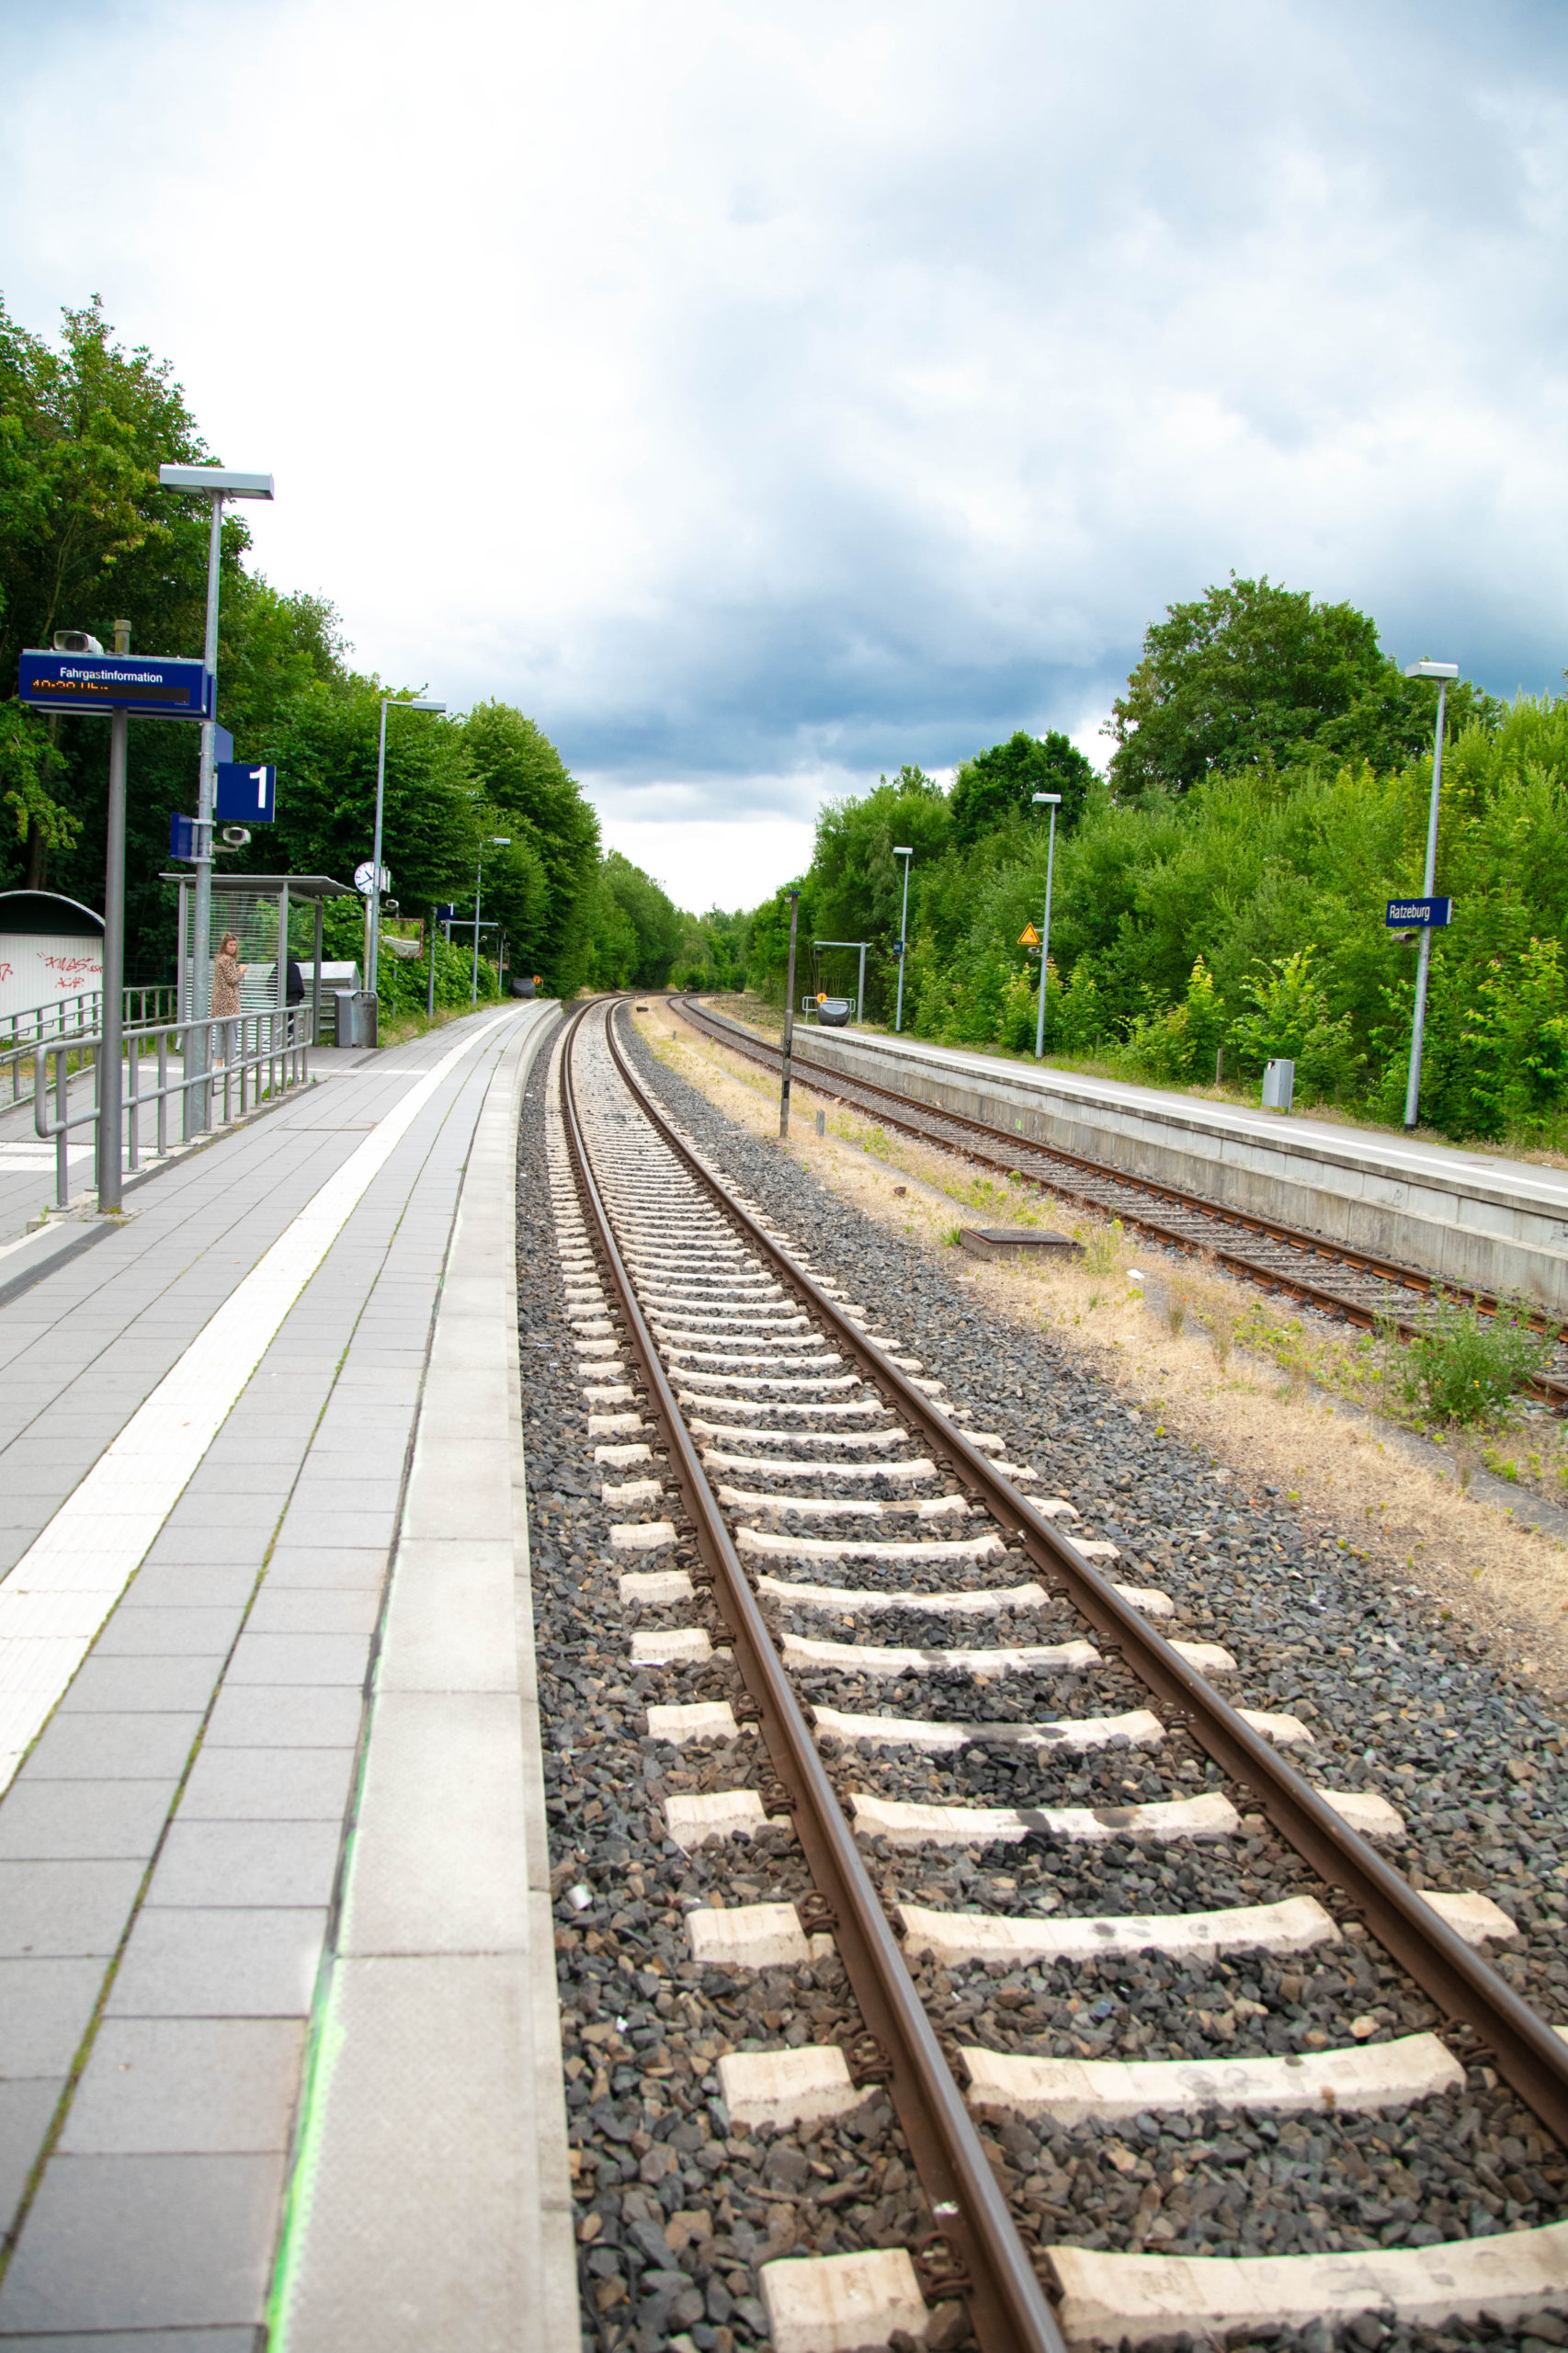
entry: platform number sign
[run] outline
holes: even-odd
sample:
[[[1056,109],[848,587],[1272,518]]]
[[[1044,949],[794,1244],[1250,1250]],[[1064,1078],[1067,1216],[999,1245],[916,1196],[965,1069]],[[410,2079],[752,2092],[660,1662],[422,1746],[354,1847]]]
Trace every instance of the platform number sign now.
[[[250,824],[268,824],[274,822],[277,772],[273,765],[250,766],[242,762],[221,762],[216,768],[216,818],[221,821],[232,821]]]

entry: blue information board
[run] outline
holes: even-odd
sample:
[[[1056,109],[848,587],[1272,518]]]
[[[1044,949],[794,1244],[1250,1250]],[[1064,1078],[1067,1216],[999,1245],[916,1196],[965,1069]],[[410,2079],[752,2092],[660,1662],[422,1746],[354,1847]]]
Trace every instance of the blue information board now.
[[[1450,897],[1392,899],[1386,904],[1385,928],[1405,930],[1445,927],[1450,925],[1452,902]]]
[[[227,761],[217,764],[215,815],[220,821],[234,821],[253,824],[269,824],[275,821],[276,767]]]
[[[170,852],[174,858],[189,862],[195,861],[197,855],[198,820],[176,813],[171,816],[170,841]]]
[[[133,715],[198,721],[210,716],[212,679],[200,661],[174,657],[62,654],[33,650],[21,654],[17,699],[35,709],[74,713],[109,713],[119,710]]]

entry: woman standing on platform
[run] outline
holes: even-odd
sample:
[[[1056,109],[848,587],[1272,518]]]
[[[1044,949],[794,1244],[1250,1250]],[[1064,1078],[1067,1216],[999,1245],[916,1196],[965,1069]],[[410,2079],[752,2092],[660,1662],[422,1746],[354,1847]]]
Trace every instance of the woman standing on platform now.
[[[247,968],[237,961],[238,937],[231,931],[224,935],[215,958],[210,1013],[224,1024],[214,1035],[217,1058],[227,1061],[233,1058],[235,1031],[241,1009],[241,978]]]

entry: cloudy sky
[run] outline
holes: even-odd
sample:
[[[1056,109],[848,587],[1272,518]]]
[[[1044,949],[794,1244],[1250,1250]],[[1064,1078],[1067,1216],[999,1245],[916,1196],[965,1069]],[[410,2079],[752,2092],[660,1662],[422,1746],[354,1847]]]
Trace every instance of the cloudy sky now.
[[[273,0],[0,2],[0,290],[20,324],[51,332],[61,306],[99,292],[122,335],[171,358],[217,456],[277,473],[278,505],[256,520],[256,561],[276,583],[331,596],[361,665],[464,705],[497,694],[535,715],[593,793],[608,834],[688,904],[750,904],[804,862],[817,803],[907,759],[938,771],[1018,725],[1064,728],[1089,750],[1151,617],[1234,567],[1371,610],[1392,654],[1453,658],[1494,691],[1554,687],[1568,654],[1564,219],[1568,205],[1568,9],[1545,5],[1341,5],[1339,0]]]

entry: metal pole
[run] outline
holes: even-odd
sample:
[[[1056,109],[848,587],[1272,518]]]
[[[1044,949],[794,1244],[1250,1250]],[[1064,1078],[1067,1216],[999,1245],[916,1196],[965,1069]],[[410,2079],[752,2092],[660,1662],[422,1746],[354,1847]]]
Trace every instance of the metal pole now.
[[[313,972],[311,1043],[319,1046],[321,1032],[320,1020],[324,907],[324,903],[318,897],[315,908],[313,948],[314,967]]]
[[[427,1003],[427,1019],[433,1021],[435,1007],[437,915],[433,904],[430,911],[428,950]]]
[[[779,1135],[781,1140],[788,1139],[791,1077],[792,1041],[796,970],[797,930],[800,891],[793,889],[790,892],[790,924],[782,1050]]]
[[[193,924],[191,1020],[200,1024],[210,1012],[210,929],[213,823],[215,801],[216,703],[222,494],[211,494],[204,655],[205,667],[211,679],[212,714],[201,726]],[[210,1033],[204,1025],[186,1034],[187,1067],[194,1076],[204,1078],[210,1066]],[[210,1098],[205,1087],[197,1097],[197,1129],[205,1129],[210,1122]]]
[[[1415,1130],[1418,1119],[1421,1067],[1432,933],[1429,923],[1422,931],[1415,999],[1412,1044],[1403,1125],[1407,1132]],[[1434,893],[1446,699],[1446,681],[1440,681],[1435,740],[1434,759],[1423,895],[1429,900]]]
[[[99,1212],[118,1212],[122,1205],[121,1169],[122,1019],[123,1008],[125,846],[129,717],[122,710],[111,712],[106,861],[102,1017],[97,1130],[97,1198]]]
[[[1048,961],[1053,870],[1054,835],[1056,811],[1053,805],[1050,811],[1050,829],[1048,847],[1048,868],[1042,930],[1041,960],[1035,1059],[1043,1059],[1043,1035],[1046,1006]]]
[[[905,854],[899,951],[897,1006],[895,1017],[895,1033],[901,1033],[905,961],[907,952],[907,911],[908,889],[911,857]]]
[[[367,990],[373,996],[377,994],[379,979],[379,938],[381,881],[382,845],[384,782],[388,698],[383,698],[381,702],[378,766],[372,853],[372,889],[369,895],[367,961]]]
[[[858,974],[856,1017],[857,1025],[863,1025],[865,1020],[865,979],[867,943],[861,942],[859,948]]]
[[[476,869],[476,883],[471,995],[471,1009],[477,1005],[477,983],[483,863],[482,858]]]

